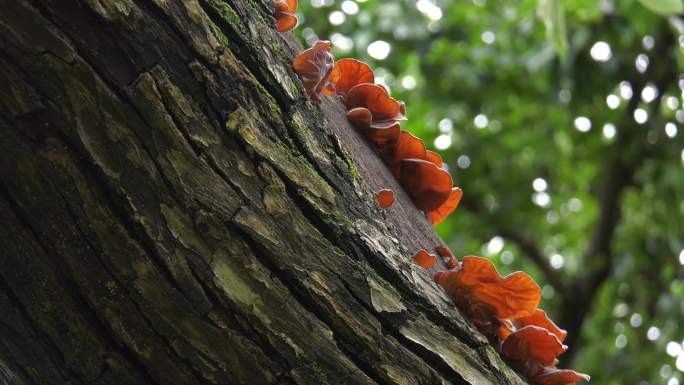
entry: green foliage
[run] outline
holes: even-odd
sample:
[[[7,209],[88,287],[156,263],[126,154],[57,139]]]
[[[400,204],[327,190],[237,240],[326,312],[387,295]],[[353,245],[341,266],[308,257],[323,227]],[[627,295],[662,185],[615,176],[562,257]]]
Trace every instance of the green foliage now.
[[[643,5],[645,7],[654,12],[664,16],[676,15],[684,12],[684,3],[680,0],[639,0]]]
[[[401,127],[423,138],[431,149],[439,146],[457,185],[464,189],[463,206],[437,229],[456,255],[478,254],[491,258],[503,273],[521,269],[533,275],[544,289],[543,307],[566,328],[569,313],[586,311],[572,367],[591,374],[594,384],[676,384],[672,378],[684,383],[684,354],[677,370],[676,359],[665,352],[669,342],[682,344],[684,337],[684,137],[684,113],[678,79],[684,63],[680,46],[683,21],[676,17],[664,18],[658,14],[681,13],[679,0],[561,1],[544,0],[540,20],[537,0],[493,0],[451,1],[429,0],[373,1],[301,0],[298,34],[309,45],[318,38],[333,40],[336,57],[355,57],[372,65],[379,81],[390,87],[393,96],[406,102],[408,119]],[[615,226],[607,226],[609,253],[589,253],[602,220],[620,214]],[[531,258],[521,239],[528,239],[563,285],[556,285]],[[381,39],[392,47],[386,59],[372,58],[367,46]],[[599,199],[609,184],[620,188],[603,203]],[[605,205],[616,200],[620,213],[606,212]],[[610,262],[606,277],[595,274]],[[578,304],[577,296],[586,296],[587,302]]]

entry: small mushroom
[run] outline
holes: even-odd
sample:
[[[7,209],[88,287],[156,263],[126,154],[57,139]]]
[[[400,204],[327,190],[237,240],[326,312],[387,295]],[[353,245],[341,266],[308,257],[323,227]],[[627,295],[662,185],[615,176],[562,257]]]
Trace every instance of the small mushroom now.
[[[530,315],[514,319],[513,322],[516,328],[522,328],[526,326],[536,326],[541,327],[547,330],[553,334],[558,338],[560,342],[563,342],[568,332],[560,328],[551,320],[547,316],[546,312],[540,309],[538,309]]]
[[[440,206],[436,209],[428,212],[428,218],[433,226],[437,226],[439,224],[455,210],[458,206],[462,197],[462,190],[457,187],[453,187],[446,201]]]
[[[294,28],[297,24],[297,18],[295,14],[297,7],[297,0],[277,0],[275,3],[274,17],[276,20],[276,30],[279,32],[285,32],[289,31]]]
[[[443,169],[439,168],[432,163],[422,159],[403,159],[400,163],[400,170],[399,181],[412,199],[417,208],[425,212],[430,212],[440,207],[448,198],[451,192],[452,184],[452,180],[450,174]]]
[[[420,249],[413,257],[414,261],[421,267],[427,269],[431,269],[435,264],[437,259],[435,255],[429,253],[424,249]]]
[[[383,189],[379,191],[378,191],[376,195],[376,198],[379,206],[384,209],[388,208],[394,203],[395,199],[395,197],[393,191],[389,189]]]
[[[553,367],[545,367],[541,373],[533,378],[536,385],[573,385],[577,382],[590,380],[590,376],[567,369],[560,369]]]
[[[364,83],[374,84],[374,75],[372,69],[365,63],[355,59],[349,58],[345,58],[337,61],[335,64],[330,77],[330,84],[325,88],[324,93],[331,95],[337,94],[344,96],[355,86]]]
[[[452,252],[446,246],[442,245],[438,245],[435,249],[437,252],[443,259],[448,269],[454,269],[458,267],[459,263],[455,258]]]
[[[567,350],[567,346],[563,345],[554,334],[543,328],[530,325],[517,330],[504,341],[501,347],[502,354],[511,360],[516,368],[529,378],[534,378],[543,373],[544,367],[555,365],[558,356]]]
[[[294,70],[297,74],[302,82],[307,93],[314,102],[319,102],[322,90],[328,85],[330,74],[334,65],[334,58],[332,54],[332,44],[328,41],[317,41],[312,47],[304,51],[294,59],[292,63]]]
[[[427,160],[427,151],[424,142],[419,138],[406,131],[401,131],[398,140],[391,153],[386,155],[384,160],[388,165],[393,174],[398,178],[400,173],[400,164],[401,160],[411,158]]]
[[[369,129],[371,127],[372,119],[372,114],[367,108],[363,107],[358,107],[349,110],[346,114],[349,121],[357,128],[361,130]]]
[[[357,85],[350,89],[345,98],[344,102],[348,110],[358,107],[365,107],[370,111],[373,117],[373,122],[377,122],[389,120],[405,120],[404,115],[402,112],[402,105],[396,100],[391,97],[383,86],[369,83],[363,83]]]

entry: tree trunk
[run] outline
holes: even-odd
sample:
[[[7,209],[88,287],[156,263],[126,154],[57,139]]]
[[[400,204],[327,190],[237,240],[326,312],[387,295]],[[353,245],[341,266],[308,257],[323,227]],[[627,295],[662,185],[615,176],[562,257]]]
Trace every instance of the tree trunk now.
[[[432,250],[440,241],[374,153],[346,122],[340,102],[329,98],[319,107],[308,102],[289,64],[298,47],[290,35],[278,35],[272,27],[270,2],[255,0],[68,0],[54,1],[0,0],[0,384],[316,384],[519,384],[524,383],[461,316],[425,271],[414,266],[411,257],[420,246]],[[373,190],[393,188],[399,200],[388,210],[377,209]]]

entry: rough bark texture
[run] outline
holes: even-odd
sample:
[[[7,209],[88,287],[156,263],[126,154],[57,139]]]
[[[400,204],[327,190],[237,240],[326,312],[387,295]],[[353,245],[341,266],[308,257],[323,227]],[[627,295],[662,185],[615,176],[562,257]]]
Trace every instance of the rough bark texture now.
[[[275,33],[269,16],[272,4],[255,0],[81,0],[48,1],[0,0],[0,377],[0,384],[336,384],[519,384],[524,383],[458,312],[425,272],[413,265],[411,257],[420,246],[431,250],[441,241],[364,141],[348,126],[339,101],[328,99],[319,107],[308,102],[288,63],[299,48],[289,36]],[[392,187],[398,201],[385,212],[376,207],[373,191]]]

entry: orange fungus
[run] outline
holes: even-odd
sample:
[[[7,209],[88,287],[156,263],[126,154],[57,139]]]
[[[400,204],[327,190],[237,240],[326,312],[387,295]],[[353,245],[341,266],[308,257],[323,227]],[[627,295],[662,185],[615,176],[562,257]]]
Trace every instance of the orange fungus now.
[[[447,200],[450,194],[452,185],[452,180],[450,174],[443,169],[439,168],[432,163],[421,159],[403,159],[400,163],[400,169],[399,182],[404,187],[418,209],[427,212],[437,209]]]
[[[453,254],[446,246],[442,245],[438,245],[435,249],[436,249],[437,253],[442,257],[448,269],[453,269],[457,267],[458,267],[458,261],[455,259]]]
[[[437,153],[433,151],[427,149],[426,154],[426,159],[436,165],[436,166],[441,168],[443,166],[443,162],[441,156]]]
[[[294,59],[293,66],[302,81],[309,96],[315,101],[319,101],[320,94],[340,95],[347,110],[347,118],[372,145],[419,210],[424,211],[432,225],[436,226],[457,209],[463,194],[461,189],[453,186],[451,175],[443,168],[444,164],[440,154],[426,149],[422,140],[400,129],[399,122],[405,119],[406,109],[404,103],[392,98],[385,87],[375,84],[373,70],[365,63],[349,58],[334,61],[329,41],[319,41]],[[501,351],[517,370],[539,385],[572,385],[579,381],[589,380],[589,376],[570,370],[556,368],[557,357],[568,348],[562,343],[568,333],[548,318],[544,311],[538,308],[542,291],[530,276],[520,271],[502,277],[489,259],[468,255],[459,263],[445,245],[438,245],[434,249],[443,259],[449,270],[436,272],[434,278],[474,326],[492,340],[501,341]],[[297,21],[294,13],[297,6],[297,0],[277,0],[275,13],[278,31],[293,29]],[[413,257],[416,264],[425,269],[433,269],[438,257],[421,248]],[[377,204],[384,209],[390,207],[396,199],[392,190],[384,189],[376,193]]]
[[[427,252],[428,251],[424,249],[420,249],[413,257],[414,261],[421,267],[426,269],[430,269],[435,265],[436,261],[436,256]]]
[[[389,208],[394,202],[395,201],[395,197],[393,191],[389,189],[383,189],[378,192],[376,197],[378,202],[379,206],[384,209]]]
[[[408,132],[402,130],[399,135],[395,144],[389,150],[382,153],[383,159],[394,176],[399,180],[400,172],[401,160],[411,158],[427,160],[427,152],[423,141]]]
[[[462,195],[462,190],[457,187],[453,187],[446,201],[440,206],[434,210],[428,212],[428,217],[432,225],[435,226],[440,223],[457,208],[460,202]]]
[[[330,85],[323,91],[327,94],[331,94],[346,95],[354,86],[364,83],[374,84],[374,75],[372,69],[365,63],[355,59],[345,58],[337,61],[335,64],[330,77]]]
[[[391,97],[383,86],[369,83],[363,83],[357,85],[350,89],[344,100],[347,109],[352,109],[358,107],[366,107],[372,114],[374,122],[378,121],[395,120],[403,120],[402,106],[399,102]]]
[[[349,121],[357,128],[362,130],[370,128],[372,121],[372,116],[370,112],[367,108],[362,107],[358,107],[348,111],[346,115]]]
[[[398,172],[399,163],[402,159],[413,158],[427,160],[427,151],[424,142],[407,131],[401,131],[397,142],[391,155],[391,158],[387,159],[387,162],[392,166],[396,166],[396,171]]]
[[[534,380],[537,385],[573,385],[577,382],[590,380],[590,376],[576,372],[572,370],[562,369],[558,369],[554,367],[545,367],[541,373],[534,377]]]
[[[334,58],[332,54],[332,44],[328,41],[318,41],[310,48],[304,51],[293,60],[293,67],[303,84],[309,96],[316,102],[320,101],[320,95],[323,89],[328,85],[329,79],[334,63]]]
[[[401,130],[398,121],[393,124],[385,127],[377,127],[375,124],[365,130],[361,130],[362,134],[372,143],[375,150],[383,157],[385,157],[387,153],[391,152],[399,139]]]
[[[542,309],[538,309],[530,315],[518,318],[514,320],[514,323],[517,328],[522,328],[526,326],[537,326],[543,328],[554,334],[562,343],[567,335],[566,331],[558,327],[553,321],[549,319],[546,313]]]
[[[534,313],[528,316],[519,318],[514,321],[515,326],[509,328],[501,346],[502,354],[511,360],[512,365],[519,371],[531,379],[538,385],[571,385],[581,381],[589,381],[589,376],[570,370],[559,369],[554,366],[558,363],[557,357],[566,351],[567,347],[561,343],[567,333],[555,325],[542,310],[537,309]]]
[[[542,373],[545,367],[553,365],[557,362],[556,358],[568,348],[561,343],[555,335],[543,328],[535,326],[527,326],[513,332],[503,343],[501,349],[503,355],[513,361],[515,367],[528,377],[533,378]]]
[[[279,32],[285,32],[289,31],[294,28],[297,24],[297,18],[295,14],[297,7],[297,0],[277,0],[275,3],[274,17],[276,21],[276,30]]]
[[[459,267],[454,270],[438,272],[435,276],[435,280],[453,298],[465,296],[470,296],[473,301],[491,306],[496,312],[497,317],[501,319],[522,317],[533,313],[541,300],[541,291],[539,287],[530,276],[522,272],[515,272],[503,278],[489,259],[473,256],[466,256]]]

